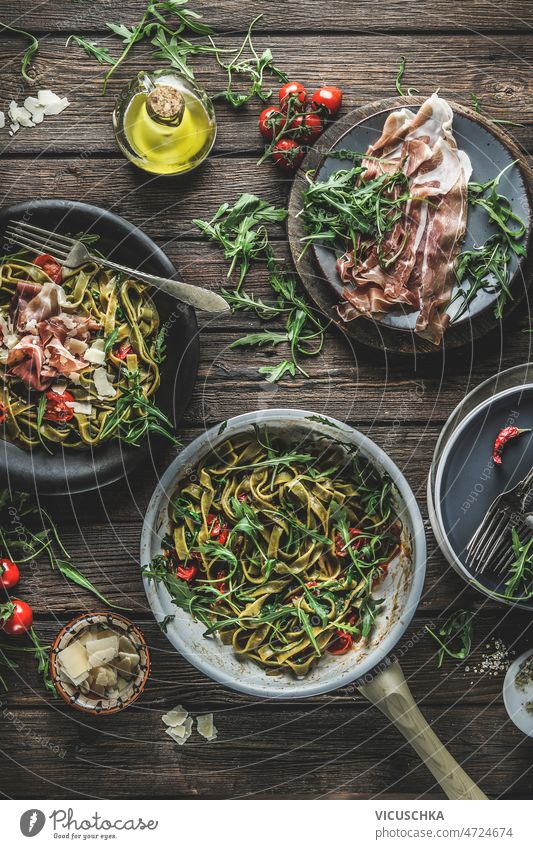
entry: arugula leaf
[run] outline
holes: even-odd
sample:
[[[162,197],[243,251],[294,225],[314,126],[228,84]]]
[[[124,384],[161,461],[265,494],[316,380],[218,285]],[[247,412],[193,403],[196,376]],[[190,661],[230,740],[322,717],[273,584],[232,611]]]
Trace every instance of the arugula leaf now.
[[[92,582],[83,575],[72,565],[61,560],[55,560],[55,566],[63,576],[75,584],[91,592],[104,603],[110,607],[121,610],[128,610],[130,609],[115,604],[107,598],[96,588]]]
[[[110,54],[107,48],[101,47],[94,42],[89,41],[81,36],[74,35],[70,35],[66,42],[65,46],[69,46],[70,42],[72,41],[84,49],[87,54],[97,60],[101,64],[114,64],[115,60]]]
[[[37,52],[39,48],[39,41],[34,35],[26,31],[1,22],[0,23],[0,34],[5,30],[22,36],[29,39],[30,43],[23,55],[21,62],[21,74],[24,80],[29,83],[35,83],[34,79],[27,73],[34,56]]]
[[[233,348],[245,346],[261,346],[267,344],[276,345],[289,340],[288,334],[284,333],[279,333],[271,331],[261,331],[263,332],[252,333],[238,339],[231,343],[229,347]]]
[[[295,363],[291,360],[285,359],[281,361],[281,362],[274,366],[265,366],[258,369],[259,373],[265,376],[266,381],[272,383],[277,382],[287,374],[295,377],[296,369]]]
[[[400,63],[396,78],[395,83],[396,90],[400,96],[405,96],[401,85],[405,71],[406,64],[406,60],[403,54],[400,58]]]
[[[439,629],[436,634],[429,626],[425,626],[427,631],[440,647],[437,654],[437,667],[441,668],[445,655],[453,659],[464,660],[471,652],[473,636],[473,625],[472,620],[474,615],[472,611],[461,609],[452,614]]]

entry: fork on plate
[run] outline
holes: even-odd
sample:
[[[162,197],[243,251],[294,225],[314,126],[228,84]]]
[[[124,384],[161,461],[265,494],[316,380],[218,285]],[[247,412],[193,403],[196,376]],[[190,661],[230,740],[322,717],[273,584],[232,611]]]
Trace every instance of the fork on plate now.
[[[512,564],[515,557],[512,542],[512,528],[516,530],[521,544],[525,543],[533,532],[533,467],[523,480],[512,488],[500,494],[491,504],[480,525],[467,545],[467,563],[473,567],[475,572],[482,573],[488,568],[496,575],[502,575]]]
[[[107,268],[121,272],[146,283],[200,310],[220,313],[229,310],[229,304],[217,293],[197,286],[150,274],[121,265],[99,256],[92,255],[85,244],[75,239],[20,221],[11,220],[7,225],[5,235],[10,242],[25,249],[41,254],[46,253],[51,255],[67,269],[74,269],[87,262],[94,262]]]

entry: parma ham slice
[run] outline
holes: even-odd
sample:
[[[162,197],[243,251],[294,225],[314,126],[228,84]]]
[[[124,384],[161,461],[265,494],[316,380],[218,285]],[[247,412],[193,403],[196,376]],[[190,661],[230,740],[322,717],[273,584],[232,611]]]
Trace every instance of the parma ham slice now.
[[[417,114],[406,108],[389,114],[380,137],[368,150],[363,179],[368,181],[385,174],[403,171],[408,180],[409,195],[402,216],[380,246],[381,254],[395,259],[385,267],[380,263],[378,245],[362,241],[356,252],[350,251],[338,260],[337,269],[344,286],[341,302],[337,308],[340,317],[347,322],[364,315],[378,318],[391,311],[417,311],[416,332],[436,344],[440,343],[448,322],[447,310],[454,284],[454,266],[465,233],[467,218],[467,188],[472,170],[468,156],[458,149],[453,134],[453,111],[445,100],[433,94],[420,108]]]

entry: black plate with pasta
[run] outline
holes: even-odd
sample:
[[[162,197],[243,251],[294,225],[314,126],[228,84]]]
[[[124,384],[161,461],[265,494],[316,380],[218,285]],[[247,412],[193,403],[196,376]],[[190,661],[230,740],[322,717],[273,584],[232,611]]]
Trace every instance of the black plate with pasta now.
[[[115,214],[78,202],[43,200],[19,204],[0,211],[0,334],[1,338],[0,385],[0,474],[12,488],[35,488],[44,493],[71,493],[89,490],[122,478],[170,439],[176,439],[176,427],[190,397],[196,377],[198,360],[197,322],[192,308],[125,275],[119,276],[93,263],[72,271],[60,270],[44,258],[18,251],[2,236],[9,220],[19,220],[54,231],[90,240],[92,250],[126,265],[171,278],[177,273],[167,257],[143,232]]]

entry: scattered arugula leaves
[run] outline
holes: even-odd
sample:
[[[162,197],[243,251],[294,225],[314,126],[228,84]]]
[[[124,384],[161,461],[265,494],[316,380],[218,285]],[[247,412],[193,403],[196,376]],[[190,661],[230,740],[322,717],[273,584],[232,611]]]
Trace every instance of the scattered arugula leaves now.
[[[471,653],[473,637],[473,612],[463,609],[453,613],[436,632],[426,625],[426,630],[439,645],[439,649],[437,653],[437,663],[438,669],[442,666],[445,656],[458,660],[464,660]]]

